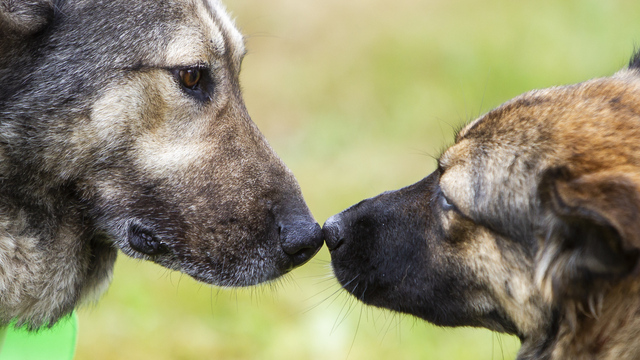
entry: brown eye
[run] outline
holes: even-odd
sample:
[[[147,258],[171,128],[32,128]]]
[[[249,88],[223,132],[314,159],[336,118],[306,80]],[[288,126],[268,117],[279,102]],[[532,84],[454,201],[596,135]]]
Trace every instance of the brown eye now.
[[[201,70],[193,68],[189,69],[179,70],[179,75],[182,86],[183,86],[189,89],[194,89],[198,84],[201,78]]]
[[[207,102],[211,100],[214,93],[215,87],[211,70],[210,68],[202,65],[195,65],[187,67],[170,68],[168,69],[185,95],[202,102]]]

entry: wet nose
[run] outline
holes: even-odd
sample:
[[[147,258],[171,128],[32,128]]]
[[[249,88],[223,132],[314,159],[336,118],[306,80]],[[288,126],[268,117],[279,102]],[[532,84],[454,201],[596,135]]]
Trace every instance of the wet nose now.
[[[305,263],[314,256],[323,245],[322,231],[318,223],[310,221],[299,220],[288,224],[282,224],[280,227],[280,234],[281,246],[284,251],[291,259],[294,267],[300,266]]]
[[[342,227],[342,223],[341,214],[336,214],[331,217],[327,220],[323,226],[322,230],[325,241],[329,250],[334,250],[340,246],[344,241],[344,237]]]

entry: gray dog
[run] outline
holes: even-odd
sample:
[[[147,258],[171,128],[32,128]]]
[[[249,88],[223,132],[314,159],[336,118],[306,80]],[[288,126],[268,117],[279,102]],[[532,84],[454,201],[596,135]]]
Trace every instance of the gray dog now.
[[[100,294],[109,284],[117,248],[131,256],[148,260],[185,273],[203,282],[226,286],[246,286],[273,279],[310,259],[322,245],[321,230],[308,210],[294,176],[274,153],[246,112],[237,78],[245,51],[243,39],[217,0],[134,0],[0,0],[0,327],[13,320],[32,329],[54,323],[82,301]]]

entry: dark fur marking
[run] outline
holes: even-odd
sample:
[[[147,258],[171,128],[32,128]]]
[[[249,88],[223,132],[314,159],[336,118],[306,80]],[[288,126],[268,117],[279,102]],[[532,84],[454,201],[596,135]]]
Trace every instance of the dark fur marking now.
[[[640,69],[640,50],[636,50],[634,54],[630,60],[628,66],[631,69]]]

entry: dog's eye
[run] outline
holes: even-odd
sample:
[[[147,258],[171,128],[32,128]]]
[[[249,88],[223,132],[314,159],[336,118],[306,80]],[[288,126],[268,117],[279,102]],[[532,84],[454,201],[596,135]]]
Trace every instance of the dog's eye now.
[[[189,89],[193,89],[197,86],[200,81],[201,77],[202,77],[201,70],[196,68],[185,69],[179,70],[179,75],[182,86]]]
[[[446,211],[455,210],[456,208],[454,204],[445,196],[441,190],[439,192],[439,198],[441,205],[442,209]]]
[[[442,206],[444,210],[452,210],[456,207],[444,196],[442,196]]]
[[[190,66],[192,67],[178,68],[171,69],[171,70],[177,81],[180,85],[183,91],[188,95],[202,102],[206,102],[212,99],[214,88],[214,83],[212,77],[208,68],[201,66]]]

